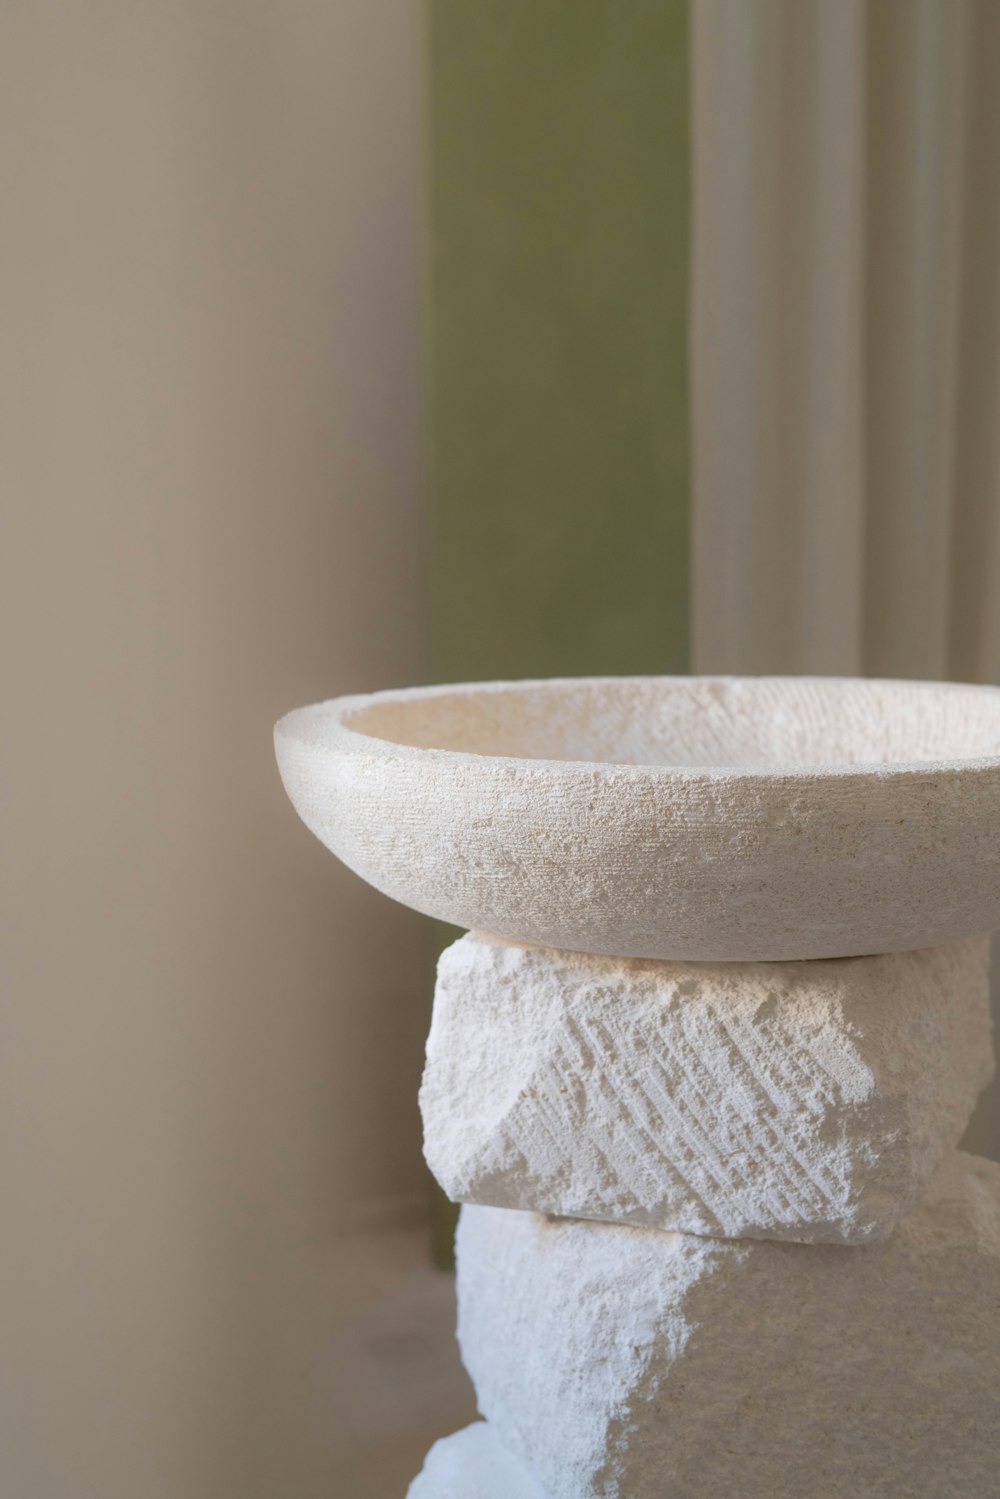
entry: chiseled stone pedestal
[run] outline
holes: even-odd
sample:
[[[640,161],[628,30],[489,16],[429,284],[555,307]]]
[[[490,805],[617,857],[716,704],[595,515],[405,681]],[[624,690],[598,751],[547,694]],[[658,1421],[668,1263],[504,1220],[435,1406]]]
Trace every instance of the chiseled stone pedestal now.
[[[831,1499],[986,1499],[1000,1471],[1000,1167],[953,1150],[992,1067],[986,938],[876,957],[761,964],[678,963],[588,956],[469,934],[442,955],[421,1098],[428,1160],[445,1189],[464,1203],[457,1241],[460,1344],[486,1423],[437,1444],[410,1499],[492,1499],[496,1492],[569,1499]]]
[[[460,1344],[483,1413],[504,1445],[536,1476],[551,1499],[791,1499],[987,1499],[1000,1489],[1000,1165],[954,1152],[944,1161],[924,1201],[884,1243],[855,1247],[722,1240],[474,1206],[464,1207],[457,1240]]]

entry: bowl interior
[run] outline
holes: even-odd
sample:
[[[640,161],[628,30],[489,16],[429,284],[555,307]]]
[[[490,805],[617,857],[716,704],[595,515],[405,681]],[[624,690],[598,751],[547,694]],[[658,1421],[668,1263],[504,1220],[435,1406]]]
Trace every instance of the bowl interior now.
[[[952,684],[824,678],[659,678],[584,679],[484,684],[376,697],[348,711],[342,722],[356,732],[408,746],[505,757],[647,765],[768,770],[986,760],[1000,755],[1000,689]]]

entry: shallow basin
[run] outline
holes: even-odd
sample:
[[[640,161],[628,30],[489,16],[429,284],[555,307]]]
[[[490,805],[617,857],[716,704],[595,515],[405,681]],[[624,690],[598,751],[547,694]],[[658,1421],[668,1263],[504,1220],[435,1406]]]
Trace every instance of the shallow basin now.
[[[460,926],[551,946],[611,955],[699,960],[773,960],[847,956],[928,946],[1000,926],[1000,688],[941,683],[823,678],[644,677],[481,683],[344,697],[296,710],[275,726],[277,758],[286,790],[303,820],[322,842],[373,886],[411,907]]]

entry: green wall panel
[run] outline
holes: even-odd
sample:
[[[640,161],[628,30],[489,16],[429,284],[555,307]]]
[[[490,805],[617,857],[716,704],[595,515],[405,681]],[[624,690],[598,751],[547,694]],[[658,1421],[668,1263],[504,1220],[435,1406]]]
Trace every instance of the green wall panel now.
[[[688,6],[678,0],[428,0],[427,139],[427,293],[431,634],[431,671],[437,681],[556,675],[683,671],[687,667],[689,474],[687,352],[689,182]],[[439,1195],[435,1215],[435,1256],[445,1264],[450,1254],[454,1213]],[[456,933],[435,923],[430,940],[435,953]]]
[[[428,295],[432,669],[437,680],[684,670],[687,662],[688,540],[687,260],[689,215],[687,6],[677,0],[429,0]]]

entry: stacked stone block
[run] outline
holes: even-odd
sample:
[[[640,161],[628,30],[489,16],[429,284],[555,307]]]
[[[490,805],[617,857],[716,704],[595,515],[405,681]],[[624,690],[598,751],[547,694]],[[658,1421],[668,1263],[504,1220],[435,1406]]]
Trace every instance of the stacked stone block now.
[[[485,1420],[437,1444],[410,1490],[412,1499],[857,1499],[986,1499],[1000,1493],[1000,1167],[955,1150],[979,1091],[992,1074],[986,937],[901,953],[804,962],[712,963],[595,957],[467,934],[442,956],[421,1096],[427,1159],[448,1195],[464,1204],[457,1238],[459,1341]]]

